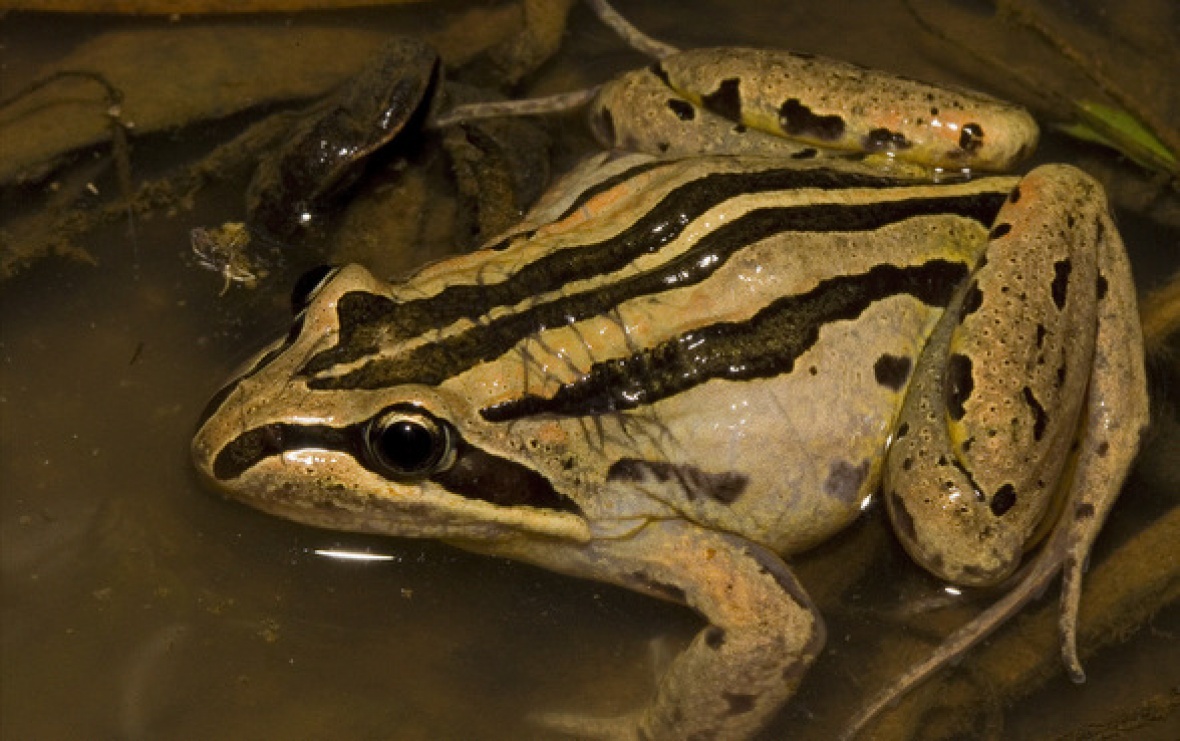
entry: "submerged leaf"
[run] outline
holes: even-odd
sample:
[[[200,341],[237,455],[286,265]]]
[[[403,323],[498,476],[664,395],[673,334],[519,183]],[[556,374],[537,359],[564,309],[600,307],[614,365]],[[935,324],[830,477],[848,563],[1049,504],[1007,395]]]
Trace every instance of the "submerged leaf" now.
[[[1144,167],[1177,174],[1177,157],[1161,141],[1136,118],[1124,110],[1093,101],[1082,100],[1075,104],[1081,119],[1069,124],[1064,124],[1057,127],[1062,132],[1077,139],[1098,143],[1116,149]]]

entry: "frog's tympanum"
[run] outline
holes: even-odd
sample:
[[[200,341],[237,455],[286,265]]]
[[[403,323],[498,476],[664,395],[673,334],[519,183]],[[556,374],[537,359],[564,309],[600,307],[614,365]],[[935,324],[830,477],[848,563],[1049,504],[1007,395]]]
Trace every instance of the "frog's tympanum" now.
[[[1001,170],[1033,148],[1037,129],[1026,112],[984,96],[934,87],[804,55],[731,49],[685,52],[610,85],[593,106],[594,128],[613,152],[591,158],[553,188],[519,226],[472,254],[433,265],[400,282],[385,283],[357,265],[337,269],[300,294],[293,329],[257,357],[210,403],[192,447],[201,473],[230,496],[291,520],[342,530],[436,539],[684,603],[709,623],[666,670],[651,701],[630,716],[575,725],[603,736],[655,740],[748,738],[793,694],[824,642],[824,624],[783,558],[822,542],[858,518],[864,498],[880,491],[897,536],[919,565],[957,585],[995,585],[1013,574],[1027,551],[1033,563],[1010,599],[971,624],[937,654],[941,662],[1009,616],[1058,573],[1066,574],[1062,618],[1067,665],[1080,674],[1073,648],[1081,568],[1132,461],[1147,414],[1141,338],[1128,262],[1099,184],[1071,166],[1041,166],[1024,176],[946,177],[948,170]]]

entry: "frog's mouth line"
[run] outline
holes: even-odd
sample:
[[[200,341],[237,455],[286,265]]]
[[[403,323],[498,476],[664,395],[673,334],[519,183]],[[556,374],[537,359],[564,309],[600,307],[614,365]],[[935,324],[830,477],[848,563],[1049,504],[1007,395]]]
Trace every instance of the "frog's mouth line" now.
[[[581,516],[581,509],[574,501],[556,490],[542,474],[517,462],[491,454],[467,443],[452,429],[453,462],[441,469],[424,475],[420,480],[430,480],[447,491],[466,499],[483,501],[503,507],[523,506]],[[338,452],[345,455],[370,472],[387,479],[393,478],[370,449],[366,439],[370,419],[341,427],[276,423],[254,428],[243,433],[223,447],[205,469],[223,487],[242,476],[265,460],[301,450]]]

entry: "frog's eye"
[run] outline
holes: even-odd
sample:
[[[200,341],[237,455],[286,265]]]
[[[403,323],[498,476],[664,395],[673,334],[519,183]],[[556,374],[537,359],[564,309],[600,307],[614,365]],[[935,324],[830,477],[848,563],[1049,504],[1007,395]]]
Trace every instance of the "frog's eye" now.
[[[369,423],[366,436],[366,446],[371,462],[392,478],[402,480],[420,479],[445,468],[453,461],[453,439],[449,427],[416,407],[404,406],[387,410]]]
[[[339,269],[330,265],[321,265],[310,269],[301,275],[295,283],[291,293],[290,301],[293,315],[298,315],[307,307],[321,289]]]

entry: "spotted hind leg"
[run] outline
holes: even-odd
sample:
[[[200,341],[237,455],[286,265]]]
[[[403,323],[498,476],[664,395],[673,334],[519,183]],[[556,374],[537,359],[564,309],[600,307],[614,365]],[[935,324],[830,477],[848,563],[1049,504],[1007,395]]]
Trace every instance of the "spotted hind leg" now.
[[[999,214],[982,262],[940,321],[916,367],[886,466],[885,493],[897,535],[917,561],[935,574],[962,584],[995,584],[1011,574],[1027,550],[1041,543],[1039,552],[1014,588],[994,605],[948,638],[926,661],[911,669],[855,719],[856,728],[949,661],[956,659],[1036,597],[1058,573],[1064,571],[1061,620],[1063,658],[1072,677],[1082,679],[1075,643],[1081,574],[1091,546],[1119,492],[1148,418],[1142,343],[1129,264],[1098,184],[1072,167],[1041,167],[1023,179]]]
[[[1065,511],[1057,527],[1065,533],[1060,625],[1063,658],[1072,679],[1080,683],[1085,678],[1077,653],[1076,639],[1082,579],[1093,543],[1117,497],[1149,422],[1148,402],[1142,333],[1130,265],[1120,238],[1109,215],[1104,212],[1098,216],[1103,227],[1098,245],[1097,306],[1097,333],[1086,404],[1083,414],[1077,461]]]

